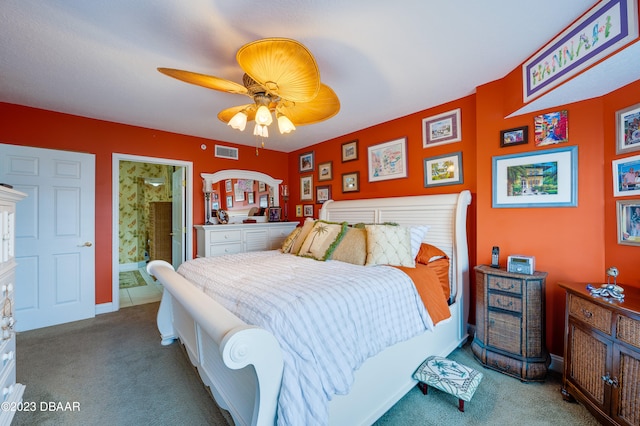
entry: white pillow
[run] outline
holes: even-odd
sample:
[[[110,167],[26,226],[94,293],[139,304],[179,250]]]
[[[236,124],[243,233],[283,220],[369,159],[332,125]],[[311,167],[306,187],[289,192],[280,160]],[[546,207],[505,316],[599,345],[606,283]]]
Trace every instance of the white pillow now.
[[[411,250],[411,255],[413,259],[415,259],[419,251],[421,245],[430,227],[429,225],[421,225],[417,226],[410,226]]]
[[[366,225],[365,228],[367,232],[367,256],[366,265],[371,265],[382,264],[396,266],[400,266],[415,267],[415,256],[411,256],[411,233],[409,228],[401,226],[375,225]]]

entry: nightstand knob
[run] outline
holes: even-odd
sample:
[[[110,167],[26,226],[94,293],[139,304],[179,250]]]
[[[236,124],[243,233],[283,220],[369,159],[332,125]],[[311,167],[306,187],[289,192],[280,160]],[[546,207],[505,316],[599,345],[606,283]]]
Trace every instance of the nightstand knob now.
[[[584,316],[584,317],[589,319],[593,317],[593,313],[583,308],[582,307],[582,312]]]

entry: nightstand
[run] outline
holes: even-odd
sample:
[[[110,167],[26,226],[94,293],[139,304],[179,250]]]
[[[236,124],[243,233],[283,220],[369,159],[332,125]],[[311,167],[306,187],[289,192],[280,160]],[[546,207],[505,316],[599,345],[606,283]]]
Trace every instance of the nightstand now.
[[[550,362],[550,357],[545,345],[545,282],[547,273],[538,271],[531,275],[514,273],[484,265],[474,267],[476,274],[476,332],[472,344],[473,355],[485,366],[524,381],[544,381]]]

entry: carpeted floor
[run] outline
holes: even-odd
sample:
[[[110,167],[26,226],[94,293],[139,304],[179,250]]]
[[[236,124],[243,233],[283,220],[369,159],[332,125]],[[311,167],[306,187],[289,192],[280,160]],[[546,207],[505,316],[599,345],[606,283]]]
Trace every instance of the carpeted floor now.
[[[225,417],[216,406],[186,357],[180,345],[161,346],[155,320],[158,303],[135,306],[82,321],[21,333],[17,337],[17,380],[26,385],[23,401],[36,403],[36,412],[17,412],[12,425],[94,425],[227,425]],[[582,405],[563,402],[560,393],[560,375],[551,374],[545,383],[525,383],[480,366],[472,355],[468,344],[450,354],[450,358],[482,371],[484,377],[472,400],[466,403],[464,414],[458,411],[456,398],[432,388],[426,397],[416,387],[377,422],[376,426],[438,425],[566,425],[595,426],[599,425]],[[65,403],[78,403],[80,411],[53,411],[40,409],[43,402]]]
[[[148,285],[147,283],[141,274],[137,269],[132,271],[119,272],[119,288],[122,289]]]

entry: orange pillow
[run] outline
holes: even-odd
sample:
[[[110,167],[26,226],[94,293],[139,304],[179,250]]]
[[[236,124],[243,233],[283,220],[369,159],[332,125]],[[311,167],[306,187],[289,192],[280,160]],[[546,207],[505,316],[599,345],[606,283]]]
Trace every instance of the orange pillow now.
[[[448,259],[448,257],[445,252],[434,246],[426,243],[422,243],[418,253],[415,260],[417,263],[421,263],[426,265],[429,264],[431,258],[439,256]]]
[[[445,296],[448,301],[451,295],[449,275],[450,263],[448,258],[442,258],[431,262],[427,264],[427,268],[434,271],[438,277],[441,286]]]

